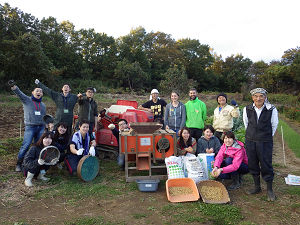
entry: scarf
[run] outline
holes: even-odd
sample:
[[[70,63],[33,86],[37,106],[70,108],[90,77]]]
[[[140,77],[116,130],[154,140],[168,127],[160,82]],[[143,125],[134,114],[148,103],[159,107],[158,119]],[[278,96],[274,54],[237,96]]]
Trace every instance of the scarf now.
[[[31,98],[33,101],[41,103],[39,102],[42,102],[42,97],[39,99],[35,98],[32,94]]]

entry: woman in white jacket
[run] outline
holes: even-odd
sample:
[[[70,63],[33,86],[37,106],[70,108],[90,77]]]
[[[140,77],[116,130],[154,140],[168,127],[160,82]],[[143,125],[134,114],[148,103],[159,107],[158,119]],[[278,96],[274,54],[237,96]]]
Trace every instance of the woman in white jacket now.
[[[213,127],[215,129],[215,133],[214,135],[219,139],[221,143],[223,143],[222,136],[225,131],[230,131],[233,127],[233,118],[238,118],[240,115],[239,109],[237,104],[235,100],[232,100],[231,103],[233,106],[227,104],[227,95],[223,93],[220,93],[217,97],[218,107],[214,110]]]

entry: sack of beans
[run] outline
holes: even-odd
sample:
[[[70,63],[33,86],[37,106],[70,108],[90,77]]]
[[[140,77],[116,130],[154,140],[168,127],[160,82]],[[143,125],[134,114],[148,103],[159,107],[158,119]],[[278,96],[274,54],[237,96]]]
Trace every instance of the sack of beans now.
[[[166,158],[165,159],[165,163],[167,168],[168,178],[169,179],[180,178],[185,178],[183,170],[182,158],[181,157],[171,156]]]
[[[204,180],[208,180],[210,176],[210,174],[213,168],[214,160],[214,153],[199,153],[197,157],[199,160],[203,169],[204,173]]]
[[[187,177],[193,179],[195,183],[199,183],[200,181],[205,180],[205,176],[204,171],[202,165],[201,165],[199,160],[195,155],[191,154],[185,156],[183,161],[184,163],[184,168],[186,169],[187,173]]]

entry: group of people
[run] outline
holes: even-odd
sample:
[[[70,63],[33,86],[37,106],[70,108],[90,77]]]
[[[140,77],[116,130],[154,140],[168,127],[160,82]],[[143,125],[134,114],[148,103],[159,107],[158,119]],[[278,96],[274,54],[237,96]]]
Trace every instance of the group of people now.
[[[19,172],[23,171],[26,178],[25,185],[29,187],[33,186],[32,181],[33,177],[47,182],[48,178],[44,176],[49,167],[39,156],[43,148],[51,145],[56,147],[60,152],[60,157],[57,162],[60,168],[63,161],[71,174],[75,174],[80,159],[85,155],[89,154],[95,157],[95,149],[96,143],[92,134],[93,129],[97,127],[98,115],[97,104],[93,98],[95,92],[94,88],[90,87],[86,89],[86,93],[75,95],[70,93],[71,90],[68,84],[63,85],[61,93],[53,91],[47,87],[38,80],[34,80],[37,86],[32,92],[31,96],[26,95],[14,84],[11,89],[20,99],[23,105],[24,113],[24,120],[25,126],[24,139],[19,151],[15,171]],[[45,104],[41,101],[44,93],[50,96],[56,105],[56,112],[53,126],[50,124],[45,124],[46,108]],[[78,129],[72,136],[73,112],[76,103],[78,103],[79,108]],[[29,149],[33,140],[33,146]]]
[[[260,174],[267,184],[267,196],[269,201],[274,201],[276,198],[272,187],[274,176],[272,164],[273,139],[278,123],[278,112],[274,105],[270,104],[267,98],[267,91],[262,88],[256,88],[250,91],[252,97],[253,103],[243,108],[243,121],[246,129],[245,144],[237,140],[232,130],[233,126],[233,118],[238,118],[240,115],[239,107],[235,100],[231,100],[231,105],[228,104],[227,94],[221,93],[216,98],[218,106],[214,111],[213,120],[213,125],[205,125],[207,113],[206,104],[197,97],[197,90],[193,88],[189,90],[190,100],[184,104],[179,101],[179,94],[173,90],[170,97],[171,101],[168,105],[163,99],[158,98],[159,93],[157,89],[152,89],[150,100],[139,107],[141,109],[153,112],[155,120],[162,123],[166,129],[171,129],[176,132],[178,137],[177,146],[177,155],[185,155],[188,153],[197,155],[200,153],[215,153],[214,169],[212,171],[212,176],[221,179],[226,179],[231,178],[233,182],[228,188],[232,190],[239,188],[242,181],[242,175],[249,172],[253,177],[255,187],[247,192],[249,194],[256,194],[261,192]],[[166,107],[164,116],[164,107]]]
[[[272,157],[273,139],[278,123],[278,113],[274,105],[270,104],[267,99],[267,91],[262,88],[257,88],[250,91],[253,103],[243,108],[243,119],[246,130],[246,138],[245,145],[236,139],[232,131],[233,125],[233,119],[240,116],[239,107],[233,99],[229,106],[227,96],[223,92],[216,97],[218,107],[214,110],[213,125],[205,125],[207,114],[206,104],[197,97],[197,90],[193,88],[189,90],[189,101],[184,104],[179,101],[179,95],[176,91],[172,91],[169,104],[159,97],[158,89],[151,90],[150,100],[137,108],[153,113],[154,121],[162,123],[165,129],[175,131],[178,138],[176,150],[178,155],[206,153],[215,153],[215,160],[212,175],[222,179],[231,178],[233,182],[229,189],[240,188],[242,175],[249,172],[253,175],[254,183],[254,189],[249,191],[249,195],[261,192],[260,175],[267,183],[267,194],[269,200],[274,201],[275,197],[272,187],[274,175],[272,164]],[[92,134],[93,129],[97,128],[98,115],[97,104],[93,98],[95,92],[95,88],[87,88],[86,93],[75,95],[70,93],[70,85],[63,85],[61,93],[53,91],[36,79],[37,88],[32,91],[31,97],[27,96],[15,85],[10,87],[23,103],[25,128],[24,139],[18,155],[16,171],[23,170],[26,177],[25,186],[32,186],[32,179],[35,175],[38,179],[46,180],[45,173],[49,166],[45,166],[38,156],[42,148],[51,145],[56,146],[61,152],[60,162],[64,161],[71,175],[76,173],[77,164],[82,156],[88,154],[95,155],[95,147],[96,143]],[[43,92],[50,96],[56,105],[56,111],[53,132],[46,128],[42,118],[46,113],[46,107],[42,100]],[[73,112],[76,102],[79,107],[79,130],[72,135]],[[126,120],[119,120],[119,129],[109,125],[118,140],[119,133],[129,128]],[[33,139],[35,144],[27,151]],[[121,156],[119,162],[124,162]]]

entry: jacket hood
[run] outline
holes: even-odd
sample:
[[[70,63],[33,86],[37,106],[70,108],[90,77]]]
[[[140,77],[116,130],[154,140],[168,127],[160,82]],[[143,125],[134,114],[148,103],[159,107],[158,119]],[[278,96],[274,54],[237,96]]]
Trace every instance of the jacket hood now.
[[[242,142],[241,142],[237,140],[234,140],[234,142],[232,146],[231,147],[235,148],[240,149],[245,146],[244,145]]]

